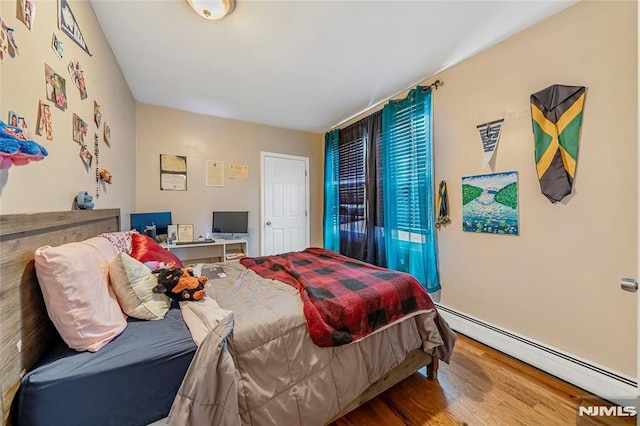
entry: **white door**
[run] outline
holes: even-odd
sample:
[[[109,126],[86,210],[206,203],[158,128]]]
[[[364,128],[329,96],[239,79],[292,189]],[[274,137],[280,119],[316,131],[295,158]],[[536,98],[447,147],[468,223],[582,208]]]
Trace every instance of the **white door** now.
[[[261,255],[269,255],[302,250],[309,246],[309,203],[308,158],[262,152],[262,222]]]

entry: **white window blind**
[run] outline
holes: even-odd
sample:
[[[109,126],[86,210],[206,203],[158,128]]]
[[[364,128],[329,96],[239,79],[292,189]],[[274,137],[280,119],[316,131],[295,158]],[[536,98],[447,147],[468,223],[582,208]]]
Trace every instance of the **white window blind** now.
[[[362,136],[349,141],[341,140],[339,151],[339,186],[340,224],[359,222],[365,220],[366,204],[366,185],[365,144]]]
[[[427,131],[429,127],[425,124],[429,117],[419,112],[424,111],[424,103],[408,104],[406,108],[400,108],[395,112],[394,125],[390,127],[389,149],[390,161],[393,166],[391,175],[392,183],[395,187],[396,200],[392,200],[396,206],[397,222],[397,231],[402,234],[409,233],[409,240],[415,240],[413,234],[424,235],[426,231],[426,224],[421,223],[419,209],[425,207],[425,191],[427,167]]]

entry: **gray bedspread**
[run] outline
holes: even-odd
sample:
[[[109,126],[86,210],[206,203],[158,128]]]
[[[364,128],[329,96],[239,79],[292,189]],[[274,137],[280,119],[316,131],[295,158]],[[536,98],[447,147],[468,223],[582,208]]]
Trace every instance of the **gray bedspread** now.
[[[411,350],[420,348],[445,362],[449,361],[456,337],[445,322],[431,311],[422,312],[375,333],[359,341],[339,347],[321,348],[314,345],[308,333],[298,290],[281,282],[265,279],[235,262],[220,264],[228,277],[209,280],[208,298],[198,302],[182,302],[183,317],[199,347],[175,399],[167,422],[171,425],[323,425],[385,373],[402,362]],[[210,267],[204,264],[201,274],[212,275]]]

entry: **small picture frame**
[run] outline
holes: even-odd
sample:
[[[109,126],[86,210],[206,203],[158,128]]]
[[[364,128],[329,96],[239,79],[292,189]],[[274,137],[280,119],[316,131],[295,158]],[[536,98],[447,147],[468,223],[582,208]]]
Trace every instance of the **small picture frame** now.
[[[102,114],[101,113],[101,109],[100,104],[99,106],[95,100],[94,101],[94,123],[95,121],[97,127],[99,128],[101,123]]]
[[[28,129],[28,125],[25,118],[23,117],[19,117],[18,120],[18,127],[22,129],[23,130],[23,134],[26,139],[30,139],[29,131]]]
[[[54,95],[55,97],[54,101],[56,106],[60,109],[64,111],[66,110],[68,105],[67,101],[66,86],[66,81],[63,77],[58,74],[54,73],[53,75],[54,83]]]
[[[111,132],[110,125],[109,127],[105,121],[104,126],[104,133],[103,137],[104,141],[107,145],[110,145],[111,143]]]
[[[8,123],[9,125],[14,127],[18,127],[19,123],[19,117],[17,113],[15,111],[11,110],[9,112],[9,118]]]
[[[77,115],[75,113],[72,115],[73,121],[73,126],[72,139],[79,144],[84,145],[86,137],[88,130],[88,124]]]
[[[160,190],[184,191],[188,190],[187,189],[186,185],[187,181],[186,178],[186,174],[170,173],[161,173],[161,183]]]
[[[63,42],[58,39],[55,33],[53,33],[52,42],[52,48],[56,55],[60,60],[63,60],[64,56],[64,46]]]
[[[160,190],[183,191],[187,191],[187,156],[160,154]]]
[[[46,140],[53,140],[52,129],[52,122],[50,105],[46,104],[39,100],[39,107],[37,123],[36,130],[36,134],[41,135],[46,135]]]
[[[178,226],[176,225],[168,225],[167,230],[167,234],[168,234],[167,238],[173,242],[175,242],[179,241],[178,238]]]
[[[187,160],[186,156],[160,154],[160,168],[161,172],[182,173],[187,173]]]
[[[177,225],[177,233],[178,241],[183,242],[190,242],[194,241],[194,234],[193,225],[191,224],[181,224]]]
[[[79,91],[80,93],[81,100],[87,99],[87,92],[86,81],[84,75],[83,70],[78,60],[71,60],[67,68],[67,69],[71,77],[72,81]]]
[[[52,67],[45,63],[45,75],[46,95],[46,99],[51,102],[56,102],[55,89],[55,72]]]
[[[82,145],[80,151],[80,157],[83,161],[84,162],[87,169],[91,168],[93,157],[91,153],[89,151],[86,145]]]
[[[36,7],[32,0],[21,0],[19,3],[21,7],[18,16],[17,14],[18,19],[26,25],[29,30],[32,30],[34,22],[35,17]]]

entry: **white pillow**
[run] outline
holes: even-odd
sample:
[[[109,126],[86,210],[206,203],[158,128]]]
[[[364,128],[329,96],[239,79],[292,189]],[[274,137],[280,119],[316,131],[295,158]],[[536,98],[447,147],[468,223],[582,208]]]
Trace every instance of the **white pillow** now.
[[[121,333],[127,324],[113,291],[109,285],[108,278],[109,264],[116,255],[116,249],[105,238],[95,237],[81,242],[68,243],[57,247],[45,246],[38,248],[34,253],[35,266],[37,275],[49,316],[63,339],[71,349],[95,352]]]
[[[161,293],[153,293],[153,289],[157,284],[157,280],[148,267],[121,251],[111,262],[109,272],[111,283],[123,313],[135,318],[145,320],[156,320],[163,319],[170,307],[171,301],[169,297]]]

